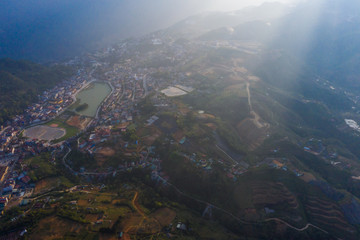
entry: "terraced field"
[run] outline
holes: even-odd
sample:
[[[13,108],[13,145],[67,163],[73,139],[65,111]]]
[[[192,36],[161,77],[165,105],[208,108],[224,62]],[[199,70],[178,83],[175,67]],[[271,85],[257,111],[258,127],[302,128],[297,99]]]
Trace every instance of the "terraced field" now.
[[[347,222],[344,215],[339,207],[334,203],[320,199],[321,198],[313,197],[309,196],[308,200],[305,206],[305,208],[309,217],[313,223],[323,227],[325,229],[330,231],[334,231],[343,234],[353,234],[355,231],[354,227]]]
[[[270,183],[259,182],[251,184],[252,190],[252,199],[255,206],[268,206],[282,204],[289,208],[294,210],[298,209],[299,205],[297,201],[295,196],[281,183]]]

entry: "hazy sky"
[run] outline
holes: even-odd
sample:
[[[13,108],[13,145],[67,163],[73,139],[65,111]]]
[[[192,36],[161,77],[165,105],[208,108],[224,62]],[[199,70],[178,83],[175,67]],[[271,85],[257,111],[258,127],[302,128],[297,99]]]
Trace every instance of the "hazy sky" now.
[[[190,16],[206,11],[234,11],[250,5],[258,5],[264,2],[274,2],[274,0],[0,0],[0,57],[32,58],[36,56],[59,55],[67,51],[73,52],[73,49],[81,49],[85,43],[95,43],[108,42],[134,36],[140,36],[150,32],[168,27]],[[280,2],[293,3],[299,0],[276,0]]]
[[[247,6],[255,5],[259,5],[265,2],[279,2],[291,4],[294,3],[299,2],[299,0],[207,0],[203,0],[205,7],[208,3],[208,9],[206,10],[213,10],[228,11],[237,10]]]

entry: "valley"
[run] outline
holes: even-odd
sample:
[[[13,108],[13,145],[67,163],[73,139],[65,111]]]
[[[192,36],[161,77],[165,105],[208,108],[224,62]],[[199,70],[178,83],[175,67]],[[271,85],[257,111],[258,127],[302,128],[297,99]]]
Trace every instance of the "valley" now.
[[[124,40],[109,46],[57,64],[73,72],[37,94],[22,110],[8,116],[1,122],[0,143],[1,198],[0,239],[6,239],[16,235],[14,239],[348,239],[358,239],[360,235],[360,154],[359,113],[358,90],[347,85],[342,86],[328,74],[309,66],[286,47],[277,44],[267,45],[266,38],[274,34],[270,26],[278,26],[276,21],[270,24],[260,21],[243,23],[231,29],[210,30],[204,34],[196,31],[196,22],[189,26],[184,23],[137,38]],[[179,38],[178,33],[184,31],[195,32],[190,38]],[[251,34],[245,35],[240,34],[247,29]]]

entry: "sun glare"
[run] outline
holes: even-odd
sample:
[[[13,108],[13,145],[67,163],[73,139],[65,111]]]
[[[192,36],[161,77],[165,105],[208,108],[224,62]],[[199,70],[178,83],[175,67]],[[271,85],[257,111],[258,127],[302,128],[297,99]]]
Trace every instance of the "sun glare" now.
[[[209,1],[209,6],[208,10],[213,11],[231,11],[238,10],[245,7],[250,6],[256,6],[261,4],[265,2],[275,2],[290,3],[294,3],[300,1],[298,0],[220,0],[222,1],[216,0],[213,0]]]

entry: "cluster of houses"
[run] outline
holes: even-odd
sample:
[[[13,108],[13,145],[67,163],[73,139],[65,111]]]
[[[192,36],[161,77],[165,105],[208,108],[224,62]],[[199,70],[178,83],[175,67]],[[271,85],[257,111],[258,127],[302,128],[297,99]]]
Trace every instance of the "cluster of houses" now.
[[[2,186],[0,200],[0,211],[1,213],[12,198],[13,198],[17,199],[27,197],[31,195],[35,186],[31,181],[32,180],[28,174],[29,168],[25,166],[22,170],[15,170],[10,172],[6,179],[2,182]]]
[[[20,138],[14,137],[9,143],[3,144],[0,150],[0,193],[6,192],[9,182],[11,186],[11,181],[16,181],[14,177],[18,178],[16,171],[13,170],[16,164],[21,164],[24,159],[28,157],[35,156],[44,152],[51,152],[55,150],[59,149],[60,145],[51,145],[44,141],[29,139],[25,140]],[[28,183],[28,181],[25,181],[27,178],[22,179],[21,174],[19,180],[20,181]],[[11,180],[10,182],[7,180]]]
[[[263,165],[266,165],[272,168],[278,169],[280,170],[293,172],[297,177],[300,177],[304,175],[304,173],[298,169],[292,166],[291,162],[286,158],[265,158],[264,160],[256,165],[256,167],[259,167]]]
[[[29,155],[34,155],[47,150],[48,143],[39,140],[31,139],[25,140],[21,138],[21,133],[24,127],[26,127],[48,121],[55,117],[74,101],[74,94],[85,85],[84,76],[81,76],[79,71],[79,74],[67,81],[61,83],[49,91],[45,91],[42,96],[39,96],[39,101],[26,109],[23,114],[15,116],[12,121],[5,122],[5,126],[1,126],[0,131],[0,162],[6,161],[9,165],[15,163],[18,159],[22,159]]]
[[[208,158],[206,155],[202,154],[199,155],[199,156],[195,153],[194,153],[190,155],[184,154],[183,155],[184,157],[192,162],[198,167],[202,168],[205,170],[210,170],[212,169],[211,165],[213,164],[213,160],[212,158]]]
[[[38,154],[42,152],[48,151],[51,149],[59,147],[56,145],[51,145],[47,142],[43,140],[29,139],[13,138],[8,142],[2,145],[0,149],[0,163],[10,163],[29,156],[33,156]]]
[[[31,183],[31,179],[27,174],[26,169],[21,172],[14,170],[16,164],[21,164],[24,159],[28,157],[35,156],[43,152],[53,152],[61,147],[58,145],[51,145],[45,141],[34,139],[25,139],[21,137],[21,133],[24,127],[26,127],[48,121],[55,117],[74,101],[74,96],[85,84],[85,76],[79,71],[77,76],[70,79],[59,84],[52,89],[44,92],[43,95],[39,96],[39,101],[26,109],[23,114],[15,116],[12,121],[8,121],[5,126],[1,126],[0,133],[0,194],[1,198],[0,211],[7,205],[8,201],[13,197],[21,197],[25,194],[32,191],[35,185]]]
[[[94,70],[100,66],[106,71],[102,80],[109,82],[113,92],[108,96],[100,107],[99,115],[93,122],[94,129],[83,137],[78,139],[78,147],[80,151],[95,154],[101,144],[116,137],[120,133],[125,131],[134,123],[134,118],[140,114],[136,107],[138,102],[146,96],[148,91],[162,89],[168,86],[170,77],[172,85],[180,84],[193,85],[193,80],[182,73],[177,72],[173,66],[151,66],[134,68],[137,64],[152,59],[166,59],[170,63],[178,63],[185,64],[191,60],[191,54],[186,53],[193,50],[172,41],[158,38],[150,40],[153,45],[164,45],[164,51],[150,51],[144,54],[140,54],[136,51],[123,64],[100,64],[100,60],[112,54],[127,55],[132,47],[125,43],[118,47],[99,52],[88,58]],[[12,197],[25,197],[31,195],[35,186],[28,174],[29,170],[27,166],[22,166],[21,170],[12,170],[16,163],[21,163],[26,157],[38,155],[43,152],[52,152],[61,148],[61,145],[51,145],[44,141],[29,139],[25,140],[18,137],[23,127],[42,123],[52,119],[57,116],[75,101],[75,94],[83,88],[91,77],[93,72],[79,71],[77,75],[67,81],[62,82],[54,88],[44,92],[37,103],[27,108],[23,114],[15,117],[12,122],[7,122],[0,130],[0,182],[1,186],[0,205],[0,213],[6,206]],[[166,184],[169,178],[161,169],[161,160],[155,156],[155,148],[138,146],[138,141],[132,144],[119,139],[118,143],[127,159],[119,164],[116,170],[123,171],[130,171],[135,168],[148,168],[152,170],[151,179]],[[206,171],[211,171],[215,160],[205,155],[193,153],[182,155],[197,167]],[[228,177],[236,181],[238,176],[246,172],[245,168],[239,165],[226,166],[223,160],[217,160],[224,168]],[[287,159],[265,159],[263,163],[271,167],[288,171]],[[158,107],[171,107],[171,101],[169,101],[160,94],[155,94],[154,101]],[[305,151],[323,152],[322,145],[317,142],[318,145],[306,145]],[[149,126],[159,121],[159,117],[154,115],[145,122]],[[180,222],[176,226],[177,230],[186,231],[188,226]],[[166,73],[169,77],[151,77],[155,73]],[[184,144],[187,140],[185,136],[182,136],[176,141],[180,144]],[[302,176],[301,172],[296,169],[290,169],[298,176]],[[85,169],[81,168],[80,172],[84,173]],[[185,91],[193,91],[186,87]],[[39,201],[39,208],[43,203]],[[109,169],[115,173],[114,169]]]
[[[63,82],[59,84],[52,89],[44,92],[39,98],[38,102],[30,106],[25,110],[23,114],[16,116],[11,122],[7,122],[5,126],[11,126],[12,128],[21,127],[27,126],[40,123],[45,122],[55,117],[65,110],[64,109],[74,102],[75,98],[75,94],[85,85],[86,81],[84,76],[78,76],[73,77],[69,80]]]
[[[305,143],[304,150],[305,151],[309,152],[315,155],[319,155],[326,149],[321,140],[317,140],[313,138],[311,138]]]
[[[348,162],[342,161],[340,161],[338,154],[335,150],[330,147],[325,145],[322,141],[323,140],[319,140],[312,138],[305,143],[305,144],[303,148],[304,151],[308,152],[317,156],[319,156],[325,161],[336,167],[344,170],[345,169],[349,170],[352,166],[352,164]]]
[[[21,140],[17,138],[13,138],[5,147],[3,144],[0,154],[0,199],[1,197],[0,213],[12,197],[18,198],[23,196],[29,193],[31,194],[35,186],[31,181],[31,178],[27,174],[28,170],[29,170],[26,166],[20,171],[15,168],[16,164],[21,164],[26,157],[33,156],[37,155],[43,152],[53,151],[59,148],[59,146],[55,145],[52,146],[47,143],[43,141],[33,140]]]
[[[238,164],[238,165],[233,166],[227,169],[227,173],[226,176],[234,181],[237,181],[238,177],[248,171],[242,167],[242,166]]]
[[[111,132],[111,128],[108,126],[98,126],[91,132],[90,133],[87,138],[79,138],[78,141],[78,148],[83,152],[87,152],[91,154],[93,154],[96,150],[96,144],[101,143],[107,141],[110,136]]]
[[[109,66],[109,69],[105,70],[107,79],[111,82],[115,89],[113,93],[102,106],[100,120],[100,124],[119,126],[122,131],[126,131],[127,127],[132,123],[133,119],[138,113],[136,106],[137,100],[146,96],[146,92],[153,89],[160,90],[169,86],[169,77],[172,81],[170,84],[175,85],[184,84],[190,86],[194,84],[193,79],[182,72],[178,72],[172,64],[165,66],[156,66],[156,64],[149,64],[149,66],[136,68],[138,64],[147,60],[157,58],[161,59],[162,57],[172,63],[186,62],[190,61],[188,51],[192,51],[191,46],[184,46],[168,39],[164,41],[157,37],[155,43],[163,46],[164,51],[151,51],[141,54],[135,54],[127,59],[123,64],[103,65],[104,66]],[[188,156],[195,165],[208,171],[212,169],[213,159],[202,158],[195,156]],[[97,55],[97,57],[104,57],[108,55],[119,53],[119,55],[124,55],[134,46],[124,43],[122,45]],[[155,102],[155,106],[168,108],[172,106],[171,102],[161,94],[157,93],[152,98],[152,102]],[[240,167],[232,167],[227,169],[229,177],[233,178],[245,172],[244,168]],[[146,121],[146,125],[150,126],[158,120],[158,117],[154,115]],[[186,143],[186,138],[184,137],[175,142],[182,144]],[[138,164],[133,162],[124,167],[127,168]],[[155,171],[153,175],[155,179],[159,174]],[[85,146],[89,147],[89,144],[84,143],[79,146]],[[129,149],[125,147],[124,152],[128,154]],[[156,79],[151,76],[158,74]],[[191,92],[194,89],[184,89]],[[136,43],[131,44],[136,46]]]
[[[101,107],[101,115],[99,120],[99,124],[113,125],[122,124],[128,122],[132,122],[134,117],[140,113],[136,109],[137,102],[145,96],[146,89],[152,89],[153,79],[154,78],[148,77],[144,74],[134,73],[131,67],[114,67],[114,69],[107,72],[107,77],[113,87],[113,92],[104,103]],[[128,64],[132,63],[132,61],[128,61]]]
[[[113,135],[117,135],[110,129],[120,129],[122,133],[132,125],[135,116],[140,115],[136,107],[138,102],[146,96],[148,92],[154,89],[161,90],[169,85],[184,84],[191,86],[194,80],[186,74],[177,71],[174,66],[191,61],[191,51],[200,46],[179,44],[171,39],[164,39],[160,37],[148,39],[150,44],[161,45],[163,50],[146,51],[140,54],[137,50],[137,42],[123,43],[116,47],[107,49],[88,56],[84,60],[91,64],[86,70],[79,70],[76,76],[67,81],[61,83],[52,89],[44,92],[37,103],[25,110],[24,114],[15,117],[13,121],[7,123],[0,131],[0,159],[5,167],[2,175],[4,183],[12,165],[29,156],[33,156],[45,151],[52,151],[61,146],[51,146],[46,142],[35,140],[23,140],[17,137],[23,127],[47,121],[58,115],[75,100],[75,94],[85,86],[87,79],[92,80],[95,70],[99,68],[104,72],[100,80],[108,81],[113,91],[105,100],[100,108],[99,114],[93,122],[94,130],[85,138],[78,139],[78,145],[80,150],[91,154],[95,153],[98,145],[108,140]],[[126,143],[122,146],[125,154],[135,156],[138,160],[125,163],[121,168],[125,169],[150,166],[155,172],[160,170],[160,160],[149,156],[149,151],[142,151],[138,152]],[[195,165],[208,171],[212,169],[213,159],[195,155],[187,156]],[[171,102],[160,94],[155,94],[154,102],[159,106],[171,106]],[[244,169],[233,166],[226,168],[229,177],[234,178],[243,173]],[[121,64],[107,62],[108,57],[114,55],[129,56]],[[153,63],[148,66],[143,63],[155,59],[165,59],[170,64],[157,64]],[[156,115],[147,120],[147,125],[151,125],[159,119]],[[182,144],[186,143],[186,138],[183,136],[176,141]],[[76,60],[68,64],[77,64]]]
[[[215,160],[206,156],[205,154],[198,154],[194,153],[189,155],[189,154],[182,153],[181,155],[186,159],[192,162],[197,168],[202,169],[205,171],[210,171],[213,169],[212,166],[214,164]],[[224,160],[222,159],[217,159],[216,162],[223,166],[223,169],[226,174],[227,177],[235,181],[237,181],[238,176],[242,175],[243,174],[248,170],[239,164],[234,164],[230,165],[226,164]]]

